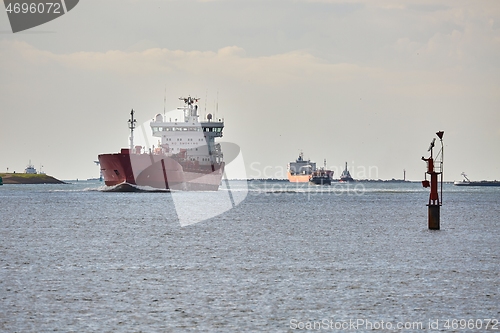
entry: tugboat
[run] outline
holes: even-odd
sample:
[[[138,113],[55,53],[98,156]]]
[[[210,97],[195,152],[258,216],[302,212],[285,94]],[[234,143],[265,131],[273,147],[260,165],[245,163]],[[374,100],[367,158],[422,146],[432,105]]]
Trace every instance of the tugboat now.
[[[107,186],[115,186],[115,191],[131,191],[131,187],[146,186],[163,190],[192,190],[217,191],[219,187],[224,171],[224,162],[220,144],[215,142],[215,138],[221,138],[224,125],[224,120],[213,121],[211,113],[207,115],[205,121],[198,121],[198,98],[189,97],[178,98],[186,104],[176,109],[184,112],[184,118],[179,121],[168,120],[158,113],[150,123],[153,136],[159,138],[157,147],[153,146],[151,148],[134,145],[134,130],[136,126],[136,119],[134,119],[134,110],[130,112],[131,117],[128,121],[130,131],[130,148],[122,148],[119,153],[111,153],[98,155],[98,160],[104,181]]]
[[[345,165],[345,169],[342,173],[340,179],[341,182],[351,182],[355,180],[351,177],[349,170],[348,172],[347,163],[346,161]]]
[[[330,170],[326,170],[326,158],[324,161],[324,167],[320,168],[320,169],[313,172],[309,181],[314,184],[317,185],[331,185],[331,182],[333,175],[334,172]]]

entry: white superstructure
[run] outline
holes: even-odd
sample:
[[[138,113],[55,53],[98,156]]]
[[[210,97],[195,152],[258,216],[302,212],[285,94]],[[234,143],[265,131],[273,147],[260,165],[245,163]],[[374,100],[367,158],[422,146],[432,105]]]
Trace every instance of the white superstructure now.
[[[198,104],[199,98],[188,97],[179,99],[184,101],[185,105],[176,109],[182,110],[184,114],[184,119],[165,119],[161,114],[157,114],[150,124],[153,136],[160,138],[154,152],[156,154],[176,155],[189,161],[196,161],[201,165],[208,165],[216,163],[221,163],[223,158],[220,145],[215,143],[215,137],[222,137],[223,133],[224,123],[223,118],[218,121],[212,121],[212,115],[208,113],[206,121],[200,122],[198,112]]]
[[[37,174],[37,172],[35,168],[34,169],[34,165],[31,164],[31,160],[30,159],[29,163],[25,169],[25,173],[28,174]]]

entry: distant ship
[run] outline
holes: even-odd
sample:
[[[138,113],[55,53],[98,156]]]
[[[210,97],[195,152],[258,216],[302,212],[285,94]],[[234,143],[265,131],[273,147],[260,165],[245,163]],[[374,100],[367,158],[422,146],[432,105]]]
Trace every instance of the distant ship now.
[[[347,163],[346,161],[345,165],[345,169],[342,173],[340,177],[340,181],[345,182],[350,182],[355,180],[351,177],[349,170],[348,172]]]
[[[29,163],[25,169],[25,173],[28,174],[37,174],[37,172],[33,164],[31,164],[31,160],[30,159]]]
[[[134,110],[131,111],[131,118],[128,122],[131,133],[129,148],[124,148],[118,153],[101,154],[97,157],[105,184],[128,192],[139,186],[148,186],[156,189],[179,190],[202,190],[217,191],[221,182],[225,166],[220,144],[215,142],[215,138],[221,137],[224,126],[224,121],[212,121],[212,115],[208,113],[206,121],[199,122],[197,98],[179,98],[186,104],[178,109],[184,111],[184,118],[179,121],[167,121],[161,114],[157,114],[150,124],[153,136],[158,138],[158,146],[149,148],[133,145],[133,132],[135,127]]]
[[[293,182],[302,183],[311,182],[315,184],[330,184],[333,171],[329,170],[326,170],[326,159],[325,162],[325,166],[317,170],[316,163],[309,160],[304,160],[303,153],[301,152],[295,162],[291,161],[288,165],[288,181]]]
[[[317,185],[331,185],[331,182],[333,175],[334,172],[326,169],[326,158],[324,161],[324,167],[320,168],[320,169],[313,172],[311,176],[309,181],[314,184]]]
[[[296,161],[288,163],[288,178],[290,182],[309,182],[310,179],[313,172],[316,171],[316,163],[309,160],[304,160],[303,153],[301,152],[296,160]]]
[[[470,181],[466,174],[463,172],[460,174],[465,178],[461,181],[456,181],[455,180],[454,185],[459,186],[500,186],[500,181],[485,181],[487,180],[479,181]]]

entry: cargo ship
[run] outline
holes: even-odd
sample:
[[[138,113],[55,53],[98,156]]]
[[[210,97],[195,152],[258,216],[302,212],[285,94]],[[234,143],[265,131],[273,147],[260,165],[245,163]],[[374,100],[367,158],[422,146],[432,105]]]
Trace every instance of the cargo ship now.
[[[333,171],[320,169],[316,171],[312,174],[310,179],[309,182],[316,185],[331,185]]]
[[[325,167],[317,170],[316,163],[309,160],[305,160],[302,151],[296,160],[289,163],[288,166],[288,180],[291,182],[303,183],[307,182],[311,182],[317,184],[326,184],[331,182],[331,178],[334,172],[330,170],[326,170],[326,159],[325,162]]]
[[[301,151],[296,161],[289,163],[287,168],[288,170],[288,180],[291,182],[309,182],[310,179],[313,172],[316,171],[316,163],[309,160],[304,160],[303,153]]]
[[[122,148],[120,152],[98,155],[98,160],[104,181],[107,186],[113,186],[114,190],[131,191],[139,187],[148,187],[164,190],[215,191],[219,189],[224,170],[223,154],[219,143],[215,143],[215,139],[223,136],[224,120],[215,121],[210,113],[205,120],[200,122],[198,112],[198,98],[189,97],[180,99],[185,105],[176,109],[183,111],[184,117],[179,121],[166,118],[160,114],[156,114],[155,118],[149,123],[153,138],[158,138],[158,145],[149,147],[134,144],[134,130],[136,126],[136,119],[134,119],[134,110],[132,110],[128,121],[130,132],[130,144],[128,148]]]
[[[487,180],[479,181],[470,181],[466,174],[462,173],[461,175],[465,178],[461,181],[456,181],[455,180],[454,185],[459,186],[500,186],[500,181],[485,181]]]
[[[324,161],[324,166],[313,172],[309,181],[314,184],[317,185],[331,185],[331,183],[334,172],[326,169],[326,158]]]

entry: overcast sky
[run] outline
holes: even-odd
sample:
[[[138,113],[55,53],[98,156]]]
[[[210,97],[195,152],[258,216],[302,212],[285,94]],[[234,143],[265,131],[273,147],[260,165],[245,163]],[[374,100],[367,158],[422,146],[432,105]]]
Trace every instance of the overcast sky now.
[[[421,180],[425,171],[425,163],[421,160],[437,130],[445,130],[445,180],[459,180],[463,170],[473,179],[500,179],[500,1],[404,1],[222,0],[218,1],[82,0],[75,8],[60,18],[21,33],[12,34],[5,10],[0,15],[0,171],[22,172],[30,159],[38,169],[42,164],[47,173],[61,179],[98,177],[98,169],[93,163],[98,154],[115,152],[128,145],[127,118],[132,107],[141,123],[163,112],[165,90],[167,111],[179,106],[178,96],[201,96],[201,108],[213,113],[218,94],[218,115],[225,118],[224,140],[240,145],[246,163],[248,176],[287,177],[283,173],[288,162],[296,158],[300,151],[320,165],[326,157],[328,166],[339,171],[347,161],[355,178],[402,178],[404,168],[409,179]]]

